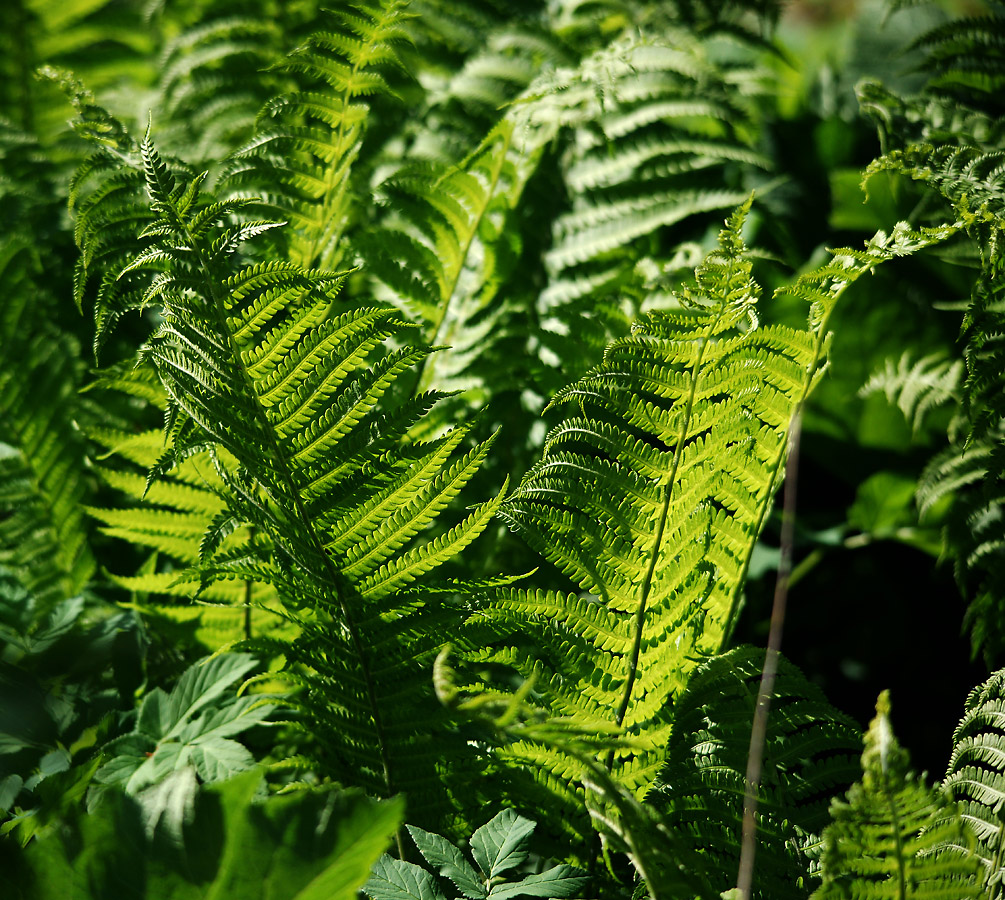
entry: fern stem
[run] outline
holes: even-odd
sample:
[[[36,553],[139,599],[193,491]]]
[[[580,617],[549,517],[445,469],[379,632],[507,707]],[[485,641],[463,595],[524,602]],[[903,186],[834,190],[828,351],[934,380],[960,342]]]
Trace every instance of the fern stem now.
[[[753,719],[746,774],[741,849],[737,885],[740,900],[750,900],[752,887],[756,846],[757,808],[769,711],[776,678],[787,602],[789,580],[792,565],[801,425],[801,409],[797,407],[789,432],[789,453],[786,471],[780,546],[781,551],[772,609],[768,642]]]

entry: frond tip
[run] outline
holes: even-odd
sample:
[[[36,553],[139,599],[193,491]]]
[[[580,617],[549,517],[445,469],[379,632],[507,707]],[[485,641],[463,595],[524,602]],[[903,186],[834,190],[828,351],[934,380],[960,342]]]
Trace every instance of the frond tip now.
[[[866,735],[862,759],[863,779],[849,790],[845,800],[835,800],[831,807],[832,822],[823,834],[822,885],[813,895],[813,900],[844,900],[848,898],[959,900],[982,897],[982,863],[973,851],[974,838],[945,790],[929,787],[910,769],[908,754],[897,743],[891,727],[889,693],[882,693],[877,703],[877,713]]]

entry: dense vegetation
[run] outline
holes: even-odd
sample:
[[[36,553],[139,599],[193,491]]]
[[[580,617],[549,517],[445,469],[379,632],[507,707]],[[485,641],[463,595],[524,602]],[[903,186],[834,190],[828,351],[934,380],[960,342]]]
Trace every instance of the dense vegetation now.
[[[37,898],[523,898],[1000,898],[1005,861],[1005,552],[1005,8],[999,2],[858,4],[599,0],[355,0],[324,5],[308,0],[7,0],[0,7],[0,852],[6,897]],[[918,775],[892,733],[891,714],[937,775]],[[792,660],[778,653],[787,603]]]

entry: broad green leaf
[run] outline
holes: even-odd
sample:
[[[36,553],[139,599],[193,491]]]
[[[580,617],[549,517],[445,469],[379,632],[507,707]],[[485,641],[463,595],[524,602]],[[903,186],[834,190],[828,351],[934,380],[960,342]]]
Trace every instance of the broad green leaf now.
[[[465,896],[474,900],[481,900],[486,897],[486,890],[474,869],[464,857],[460,850],[443,837],[408,824],[407,829],[421,854],[431,866],[436,867],[441,875],[449,879]]]
[[[470,846],[475,861],[487,878],[495,878],[501,873],[522,864],[528,856],[527,843],[536,826],[534,822],[520,816],[510,808],[502,811],[472,835]]]
[[[590,878],[580,870],[568,865],[558,865],[538,874],[531,875],[517,883],[496,885],[489,893],[489,900],[508,900],[521,897],[562,898],[575,896],[584,888]]]
[[[446,900],[436,883],[432,874],[416,865],[398,860],[384,854],[374,866],[369,879],[363,887],[363,891],[374,900]]]
[[[249,654],[228,653],[212,657],[187,669],[170,695],[170,708],[172,719],[172,729],[163,735],[170,738],[195,714],[222,694],[226,689],[256,666],[256,659]]]
[[[373,801],[361,793],[326,789],[268,798],[260,797],[263,776],[256,770],[202,790],[192,811],[171,807],[177,796],[162,808],[165,815],[180,814],[182,843],[158,827],[151,838],[143,825],[141,806],[133,798],[114,788],[107,792],[103,802],[91,815],[75,809],[62,829],[40,836],[14,857],[3,876],[16,886],[18,900],[252,900],[355,900],[379,854],[386,848],[401,820],[402,801]]]

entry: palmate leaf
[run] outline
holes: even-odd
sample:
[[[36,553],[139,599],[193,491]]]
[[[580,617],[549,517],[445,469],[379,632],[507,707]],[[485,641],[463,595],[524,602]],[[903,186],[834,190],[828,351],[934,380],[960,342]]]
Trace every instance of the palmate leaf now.
[[[469,845],[477,870],[467,861],[459,850],[442,836],[408,825],[408,831],[426,862],[454,884],[464,897],[474,900],[505,900],[535,897],[560,898],[578,895],[588,880],[585,873],[569,865],[557,865],[539,873],[523,876],[507,874],[525,862],[530,854],[530,843],[536,824],[510,809],[504,809],[472,834]],[[373,900],[441,900],[444,896],[434,876],[419,866],[385,855],[378,862],[369,881],[362,889]]]
[[[836,799],[831,806],[832,823],[823,831],[822,886],[813,895],[814,900],[854,897],[945,900],[982,897],[982,864],[973,851],[974,838],[948,795],[944,790],[928,788],[909,768],[908,754],[898,746],[889,721],[889,693],[883,692],[877,704],[877,714],[866,735],[862,761],[863,779],[850,789],[845,800]]]
[[[789,421],[821,375],[827,357],[827,320],[839,296],[858,278],[886,260],[914,252],[955,232],[952,227],[913,232],[905,224],[873,238],[862,251],[839,250],[833,260],[782,290],[809,302],[809,327],[803,332],[777,326],[757,327],[756,290],[739,233],[747,206],[732,215],[715,251],[696,272],[696,286],[681,297],[681,312],[649,315],[638,324],[632,337],[610,344],[603,364],[559,395],[553,403],[579,407],[549,434],[542,458],[503,506],[500,514],[536,549],[577,582],[580,596],[512,590],[500,591],[471,622],[486,629],[477,639],[496,647],[474,657],[516,667],[525,676],[536,670],[535,701],[555,715],[605,720],[639,739],[637,750],[618,759],[617,779],[631,791],[643,794],[657,773],[671,725],[670,705],[702,658],[717,653],[730,634],[738,612],[746,570],[783,469]],[[561,832],[586,827],[576,810],[577,762],[538,748],[513,746],[500,753],[563,797],[548,824]]]
[[[251,752],[232,737],[264,722],[277,707],[268,697],[251,694],[237,697],[234,682],[246,676],[258,663],[250,654],[228,653],[210,657],[188,668],[170,693],[156,687],[143,698],[133,731],[108,743],[102,750],[109,759],[95,774],[96,784],[118,785],[141,801],[148,832],[152,834],[159,820],[167,814],[168,826],[180,835],[184,812],[196,794],[196,774],[203,783],[219,782],[252,768],[255,762]]]
[[[214,458],[228,517],[254,533],[234,548],[209,537],[202,543],[199,567],[204,579],[231,578],[261,582],[275,589],[300,633],[290,642],[260,640],[263,650],[284,654],[290,679],[304,687],[297,699],[323,749],[323,764],[334,777],[379,794],[408,793],[415,820],[422,822],[443,799],[437,768],[450,754],[448,739],[436,752],[425,744],[444,719],[422,670],[460,612],[452,599],[464,586],[448,586],[439,594],[419,579],[465,548],[482,531],[503,498],[501,493],[430,538],[422,535],[477,470],[489,447],[486,443],[458,452],[462,433],[456,430],[428,443],[398,444],[437,398],[423,393],[397,407],[377,407],[393,382],[422,359],[426,351],[412,348],[390,349],[384,342],[403,328],[391,309],[363,309],[337,315],[333,308],[341,277],[279,261],[242,266],[236,257],[238,245],[271,225],[233,221],[244,201],[217,202],[201,193],[204,177],[178,184],[147,138],[141,148],[154,222],[146,231],[151,244],[122,271],[154,273],[140,302],[160,304],[162,323],[141,350],[141,358],[153,366],[167,393],[166,450],[152,477],[203,452]]]

